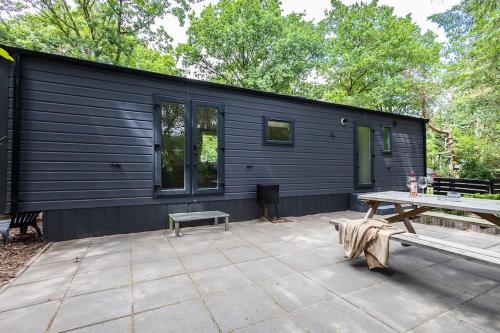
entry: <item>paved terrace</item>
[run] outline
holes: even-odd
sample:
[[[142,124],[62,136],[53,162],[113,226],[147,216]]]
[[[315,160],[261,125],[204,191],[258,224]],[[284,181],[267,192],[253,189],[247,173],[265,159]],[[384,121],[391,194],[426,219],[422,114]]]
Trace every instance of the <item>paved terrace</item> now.
[[[173,238],[167,230],[55,243],[42,255],[0,295],[0,327],[2,332],[251,332],[468,332],[500,332],[500,270],[412,247],[406,248],[397,243],[391,243],[391,269],[369,271],[363,259],[346,262],[334,231],[327,221],[335,216],[356,217],[359,213],[342,212],[298,217],[293,223],[273,224],[251,221],[232,224],[229,232],[222,232],[221,227],[186,229],[183,238]],[[500,251],[500,237],[416,224],[418,233]]]

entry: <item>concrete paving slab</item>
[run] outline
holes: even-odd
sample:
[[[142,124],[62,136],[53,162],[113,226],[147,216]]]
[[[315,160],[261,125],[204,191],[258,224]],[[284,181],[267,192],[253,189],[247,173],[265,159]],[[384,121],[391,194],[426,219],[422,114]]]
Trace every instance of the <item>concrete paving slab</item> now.
[[[330,299],[335,296],[326,289],[309,279],[300,274],[294,274],[267,283],[263,286],[264,290],[279,304],[288,312],[291,312],[304,307]]]
[[[364,332],[377,333],[396,332],[385,325],[364,313],[350,304],[339,298],[335,298],[328,301],[310,306],[299,310],[291,314],[290,316],[298,326],[307,332],[323,333],[340,332]]]
[[[14,282],[13,285],[15,285],[33,282],[66,276],[73,275],[78,268],[79,263],[72,261],[62,261],[64,262],[59,262],[36,266],[31,266],[24,271]]]
[[[252,281],[241,272],[238,268],[233,265],[221,267],[191,273],[190,275],[197,288],[202,295],[206,295],[219,292],[224,290],[242,287],[252,285]]]
[[[47,251],[40,255],[37,259],[32,265],[33,266],[68,261],[74,261],[78,258],[83,258],[86,252],[87,248],[78,247],[74,249],[69,248],[67,249],[53,249],[53,244]]]
[[[311,279],[334,293],[338,295],[343,295],[356,290],[369,286],[375,285],[384,281],[391,277],[391,272],[386,270],[369,270],[364,259],[360,259],[352,262],[347,262],[331,265],[306,272],[304,274]]]
[[[130,265],[130,252],[119,252],[117,253],[107,254],[103,255],[86,257],[82,260],[78,273],[93,271],[126,266]]]
[[[493,267],[480,264],[468,261],[460,258],[456,258],[456,259],[443,263],[443,266],[446,266],[461,270],[461,271],[473,274],[500,282],[500,269]]]
[[[86,256],[102,255],[120,252],[130,252],[130,242],[129,237],[123,238],[125,237],[119,237],[121,238],[104,239],[97,241],[92,242],[92,243],[88,249]]]
[[[284,314],[284,312],[270,297],[265,294],[263,290],[255,286],[249,286],[230,290],[219,293],[210,295],[204,297],[209,309],[222,332],[228,332],[249,326],[268,319]]]
[[[212,245],[213,245],[218,249],[220,250],[233,248],[235,247],[248,246],[251,244],[239,237],[234,235],[226,235],[228,236],[219,239],[213,240],[211,240]]]
[[[60,301],[53,301],[30,306],[26,306],[21,308],[4,312],[0,312],[0,327],[2,332],[22,333],[45,332],[51,319],[59,306]]]
[[[269,281],[274,281],[282,277],[289,275],[297,273],[291,268],[272,257],[268,257],[266,258],[258,259],[250,261],[243,262],[235,265],[240,269],[257,284],[261,284],[265,283]]]
[[[238,263],[246,261],[258,259],[268,257],[269,255],[255,246],[251,245],[249,246],[236,247],[232,248],[223,250],[222,251],[226,257],[227,256],[229,260],[233,263]]]
[[[0,312],[8,310],[55,300],[62,298],[71,280],[71,276],[67,276],[20,285],[10,287],[0,294]]]
[[[468,232],[467,234],[458,235],[454,235],[450,237],[446,238],[446,241],[459,243],[459,244],[486,249],[487,248],[500,244],[499,236],[483,235],[478,235],[472,232]]]
[[[487,293],[467,302],[450,311],[449,314],[461,321],[464,321],[484,332],[489,333],[496,333],[500,332],[500,303],[496,302],[498,298]]]
[[[174,248],[178,256],[184,256],[198,253],[215,252],[216,248],[207,241],[205,239],[200,241],[192,242],[192,241],[184,243],[180,241],[175,242],[171,241]]]
[[[164,260],[166,259],[175,258],[177,255],[172,247],[168,243],[164,246],[142,247],[138,249],[132,249],[132,264],[138,264],[143,263],[151,261]]]
[[[487,248],[487,250],[496,252],[500,252],[500,244],[496,245],[495,245]]]
[[[170,259],[154,261],[149,261],[144,263],[132,265],[133,282],[136,283],[177,275],[185,273],[185,270],[182,264],[178,258],[170,258]]]
[[[339,247],[318,248],[313,250],[309,250],[276,257],[280,261],[299,272],[303,272],[326,266],[347,260],[344,256],[343,250]]]
[[[190,278],[185,274],[166,278],[149,281],[136,284],[133,287],[134,312],[136,313],[144,311],[200,297]]]
[[[421,270],[432,266],[436,264],[435,262],[424,257],[420,256],[415,256],[408,253],[395,252],[390,253],[389,260],[389,265],[388,269],[393,272],[402,274],[409,275]]]
[[[87,326],[69,331],[72,333],[118,333],[131,332],[131,326],[132,321],[131,316],[126,316],[128,317],[124,317],[100,323]]]
[[[288,242],[281,240],[277,240],[279,241],[266,242],[257,244],[256,246],[271,255],[276,256],[286,255],[302,251],[302,249]]]
[[[398,331],[404,331],[420,325],[458,305],[473,296],[442,284],[434,280],[427,279],[419,280],[415,278],[403,278],[397,277],[350,293],[344,296],[346,299],[374,317],[382,321]]]
[[[211,252],[207,253],[202,253],[185,256],[180,258],[188,272],[194,272],[203,270],[213,268],[229,265],[232,263],[222,254],[217,252]]]
[[[411,333],[426,333],[430,332],[449,333],[478,333],[483,332],[464,321],[454,317],[448,314],[443,314],[409,331]]]
[[[328,221],[335,216],[359,217],[364,214],[353,212],[335,212],[293,218],[296,222],[277,224],[249,221],[233,224],[229,232],[207,228],[187,228],[182,237],[176,238],[171,233],[160,231],[55,243],[30,266],[17,283],[26,282],[6,288],[0,295],[0,328],[9,328],[13,321],[22,321],[21,317],[34,318],[22,326],[34,332],[44,332],[50,316],[54,318],[49,332],[68,329],[83,332],[132,331],[132,316],[148,318],[144,322],[144,330],[153,331],[167,327],[172,331],[189,331],[220,329],[224,332],[238,330],[259,332],[304,331],[359,331],[382,332],[394,330],[437,331],[448,329],[489,332],[499,332],[500,284],[499,270],[415,247],[404,247],[391,242],[389,268],[369,271],[363,258],[347,263],[342,248],[337,241],[338,235]],[[433,226],[415,225],[418,232],[445,238],[466,239],[470,242],[480,242],[484,238],[491,248],[499,247],[500,237]],[[320,301],[325,288],[343,297]],[[85,257],[76,273],[72,269],[75,257]],[[161,261],[175,263],[171,265],[158,265]],[[52,304],[62,305],[57,313]],[[197,313],[196,318],[188,316],[190,311]],[[186,275],[183,266],[193,271]],[[165,319],[170,315],[181,320]],[[207,320],[207,312],[213,316]]]
[[[120,288],[97,292],[73,297],[65,298],[52,324],[49,329],[49,332],[59,332],[105,321],[129,315],[131,314],[131,307],[130,292],[128,286]]]
[[[207,308],[201,299],[195,299],[140,313],[134,316],[134,327],[136,333],[161,333],[165,332],[178,333],[190,332],[195,333],[214,333],[219,332]]]
[[[67,293],[67,296],[74,296],[109,289],[130,285],[130,269],[127,265],[125,267],[121,267],[89,272],[81,273],[75,275]]]
[[[235,331],[235,333],[275,333],[279,332],[296,333],[307,333],[301,329],[287,316],[281,316],[279,317],[270,319],[256,325],[241,329]]]
[[[489,279],[444,265],[436,265],[415,273],[415,276],[419,276],[421,278],[430,278],[440,283],[456,288],[473,295],[477,295],[485,292],[499,285],[500,282]]]

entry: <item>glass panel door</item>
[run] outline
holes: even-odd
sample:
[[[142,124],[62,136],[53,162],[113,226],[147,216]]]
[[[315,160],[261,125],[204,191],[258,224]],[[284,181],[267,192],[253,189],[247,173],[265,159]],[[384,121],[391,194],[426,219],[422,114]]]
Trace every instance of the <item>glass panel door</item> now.
[[[186,103],[170,101],[165,101],[160,104],[161,118],[161,189],[169,191],[180,192],[186,191],[189,187],[189,173],[186,166],[189,166],[188,160],[189,156],[187,153],[188,147],[189,131],[186,131],[188,122],[188,107]]]
[[[221,142],[222,138],[220,122],[221,118],[221,106],[216,104],[198,102],[193,104],[194,117],[193,136],[193,159],[195,162],[193,166],[194,183],[194,192],[218,192],[221,187],[220,181],[222,168],[221,157]]]
[[[357,185],[371,185],[372,183],[372,131],[370,127],[362,126],[358,126],[356,130],[356,140],[357,174]]]

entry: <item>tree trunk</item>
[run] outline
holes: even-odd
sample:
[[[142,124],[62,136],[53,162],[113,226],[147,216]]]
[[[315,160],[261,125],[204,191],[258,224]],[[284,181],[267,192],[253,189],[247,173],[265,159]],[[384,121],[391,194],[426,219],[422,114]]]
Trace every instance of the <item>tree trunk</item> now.
[[[427,106],[427,99],[425,95],[420,92],[421,98],[421,113],[423,118],[429,119],[428,125],[430,129],[437,133],[444,134],[446,135],[445,144],[449,153],[448,169],[450,177],[455,178],[456,176],[455,168],[456,162],[455,146],[454,142],[454,138],[453,134],[451,130],[438,128],[434,126],[431,122],[428,111]]]

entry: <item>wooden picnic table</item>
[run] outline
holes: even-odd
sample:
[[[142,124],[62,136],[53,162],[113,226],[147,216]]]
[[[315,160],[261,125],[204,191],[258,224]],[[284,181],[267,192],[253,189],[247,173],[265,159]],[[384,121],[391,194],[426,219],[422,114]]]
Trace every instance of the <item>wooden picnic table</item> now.
[[[421,194],[416,197],[411,197],[408,192],[388,191],[384,192],[379,192],[367,193],[359,195],[358,199],[364,201],[369,205],[369,209],[364,218],[372,218],[381,203],[393,203],[395,207],[397,214],[386,219],[389,223],[403,221],[408,232],[415,233],[413,226],[411,225],[410,218],[427,211],[437,208],[471,212],[488,221],[500,227],[500,219],[497,214],[500,214],[500,201],[495,200],[468,198],[461,198],[460,201],[453,201],[447,200],[446,196]],[[401,206],[403,204],[409,204],[416,207],[406,212]]]

